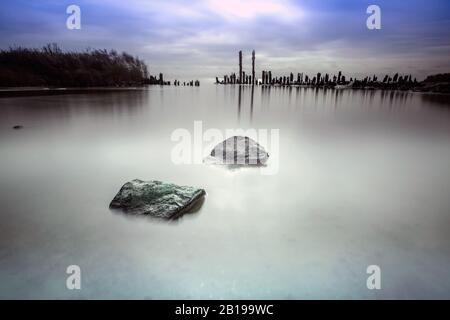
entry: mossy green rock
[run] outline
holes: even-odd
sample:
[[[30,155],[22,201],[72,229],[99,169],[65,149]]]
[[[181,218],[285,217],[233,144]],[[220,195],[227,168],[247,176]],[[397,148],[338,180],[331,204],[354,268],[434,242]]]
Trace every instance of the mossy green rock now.
[[[126,213],[138,215],[148,215],[154,217],[166,219],[175,219],[187,213],[197,205],[206,194],[204,190],[188,186],[180,186],[175,184],[158,181],[144,181],[137,179],[125,183],[110,203],[110,208],[120,208]]]

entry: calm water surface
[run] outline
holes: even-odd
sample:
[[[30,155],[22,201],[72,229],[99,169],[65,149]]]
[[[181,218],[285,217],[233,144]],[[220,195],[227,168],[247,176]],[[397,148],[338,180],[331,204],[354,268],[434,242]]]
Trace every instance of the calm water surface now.
[[[136,91],[0,99],[0,298],[273,298],[277,299],[314,298],[450,298],[450,109],[443,96],[413,93],[294,88],[260,88],[204,85],[198,88],[182,87],[157,87]],[[195,120],[203,120],[203,129],[279,129],[279,152],[272,152],[269,144],[265,146],[279,169],[275,175],[262,175],[258,169],[229,170],[204,164],[176,165],[170,160],[174,144],[169,137],[176,128],[185,128],[192,132]],[[171,223],[136,217],[132,218],[109,210],[109,203],[123,183],[134,178],[159,180],[202,187],[207,191],[207,197],[200,211]],[[78,264],[82,271],[82,290],[66,290],[66,266]],[[368,290],[366,268],[373,264],[380,265],[382,273],[382,290]],[[25,126],[20,130],[11,129],[16,123]]]

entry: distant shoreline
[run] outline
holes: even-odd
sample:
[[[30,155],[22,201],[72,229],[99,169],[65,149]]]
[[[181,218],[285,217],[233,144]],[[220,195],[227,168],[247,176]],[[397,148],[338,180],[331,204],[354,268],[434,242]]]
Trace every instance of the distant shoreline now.
[[[0,98],[15,97],[40,96],[72,94],[93,93],[121,92],[132,91],[136,91],[146,87],[147,86],[134,86],[130,87],[89,87],[67,88],[58,88],[36,87],[28,87],[0,88]]]
[[[45,96],[58,95],[73,94],[96,93],[128,92],[133,91],[141,91],[149,87],[148,85],[144,85],[140,86],[118,87],[86,87],[56,88],[42,87],[22,87],[0,88],[0,98],[22,97]],[[321,89],[326,89],[343,91],[350,90],[356,90],[379,91],[378,90],[417,93],[422,93],[438,95],[450,95],[448,92],[438,92],[415,90],[388,89],[384,88],[361,88],[357,87],[351,88],[345,88],[341,89],[328,87],[300,85],[270,85],[272,86],[264,85],[259,85],[260,87],[265,88],[273,87],[278,88],[298,88]],[[253,85],[249,85],[241,84],[243,85],[236,84],[236,86],[248,87]]]

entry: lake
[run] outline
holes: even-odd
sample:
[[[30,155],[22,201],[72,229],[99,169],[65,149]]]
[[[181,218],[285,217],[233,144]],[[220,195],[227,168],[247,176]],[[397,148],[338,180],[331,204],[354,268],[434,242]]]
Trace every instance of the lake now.
[[[5,98],[0,98],[0,298],[70,299],[74,298],[121,299],[301,299],[325,298],[333,299],[450,298],[450,106],[445,95],[371,90],[346,90],[276,87],[226,86],[203,84],[199,87],[152,86],[145,89],[117,92]],[[175,129],[184,128],[193,133],[194,121],[202,121],[203,129],[279,129],[279,149],[262,143],[270,155],[269,162],[278,169],[271,174],[262,174],[259,168],[230,169],[206,164],[175,164],[170,157],[175,144],[170,138]],[[124,182],[134,179],[159,180],[205,188],[207,196],[200,210],[172,222],[129,216],[109,209],[109,203]],[[82,290],[68,290],[66,268],[70,265],[81,266]],[[370,264],[381,268],[381,290],[369,290],[366,284]],[[11,129],[15,125],[23,125],[21,130]]]

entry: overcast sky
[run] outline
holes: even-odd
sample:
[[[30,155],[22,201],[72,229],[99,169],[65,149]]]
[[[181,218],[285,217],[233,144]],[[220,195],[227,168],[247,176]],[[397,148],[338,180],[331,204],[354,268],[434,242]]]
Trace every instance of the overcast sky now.
[[[42,46],[47,43],[56,42],[65,50],[82,50],[89,47],[124,50],[145,60],[152,74],[163,72],[168,79],[181,79],[210,78],[237,71],[237,54],[240,49],[244,51],[244,68],[250,69],[251,50],[256,49],[257,72],[270,69],[276,75],[291,72],[336,72],[340,69],[350,76],[360,76],[364,74],[411,73],[421,79],[430,74],[450,71],[450,0],[384,0],[380,1],[350,0],[297,0],[188,0],[94,0],[50,0],[28,1],[20,0],[10,1],[0,0],[0,48],[16,45],[25,46]],[[382,30],[368,30],[366,26],[367,8],[371,3],[381,6]],[[72,3],[81,7],[81,30],[67,30],[66,25],[66,7]]]

